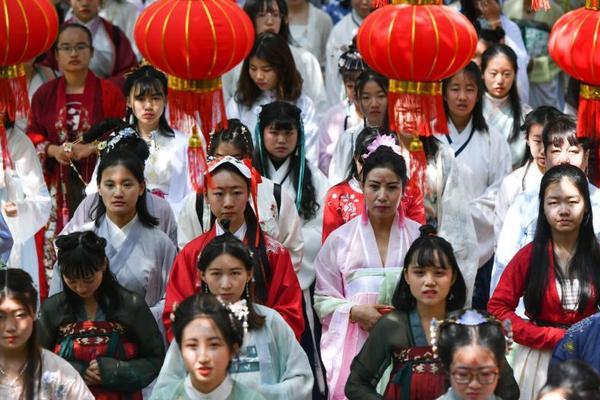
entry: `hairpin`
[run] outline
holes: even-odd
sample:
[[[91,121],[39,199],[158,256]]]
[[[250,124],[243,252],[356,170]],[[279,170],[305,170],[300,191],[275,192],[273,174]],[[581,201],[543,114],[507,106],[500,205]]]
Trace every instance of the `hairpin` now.
[[[507,319],[503,321],[503,326],[506,343],[506,352],[507,354],[511,352],[514,342],[513,338],[513,334],[512,323],[510,319]]]
[[[169,316],[170,319],[173,324],[175,321],[175,312],[178,306],[178,303],[173,303],[173,307],[172,311]]]
[[[243,332],[246,336],[248,329],[248,321],[249,310],[245,299],[238,300],[237,302],[231,303],[225,303],[221,298],[217,296],[217,298],[222,305],[226,308],[229,313],[231,323],[234,328],[235,324],[233,320],[234,316],[237,320],[242,322]]]
[[[436,359],[438,358],[437,349],[437,334],[439,327],[439,323],[434,317],[431,321],[430,326],[430,337],[432,348],[433,354],[433,358]]]
[[[391,135],[383,134],[378,134],[374,140],[367,146],[367,154],[361,156],[365,160],[375,151],[382,146],[390,147],[389,148],[399,155],[402,155],[401,148],[396,143],[395,139]]]
[[[115,147],[121,140],[129,137],[138,136],[137,132],[133,128],[129,127],[125,127],[125,128],[117,132],[118,133],[107,140],[105,146],[102,148],[106,148],[108,152],[112,151]]]

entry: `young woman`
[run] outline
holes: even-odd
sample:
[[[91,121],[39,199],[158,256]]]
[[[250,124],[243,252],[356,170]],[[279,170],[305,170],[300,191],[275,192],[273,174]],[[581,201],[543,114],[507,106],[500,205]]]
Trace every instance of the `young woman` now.
[[[281,186],[262,176],[257,188],[257,200],[259,224],[265,233],[279,242],[289,251],[295,269],[299,270],[301,266],[304,243],[301,230],[301,222],[293,199],[286,190],[282,190]],[[253,155],[252,137],[247,127],[236,119],[229,119],[227,128],[218,127],[211,135],[211,139],[207,150],[208,156],[218,159],[228,156],[241,160],[250,160]],[[177,224],[179,247],[183,248],[188,242],[211,229],[214,222],[211,216],[210,204],[204,193],[192,193],[186,197]]]
[[[349,399],[370,399],[378,398],[377,385],[390,364],[392,365],[391,375],[384,392],[384,399],[433,399],[445,392],[447,385],[447,379],[439,360],[433,358],[432,339],[430,332],[431,319],[443,320],[448,313],[464,308],[467,297],[466,287],[450,243],[435,234],[435,230],[430,225],[420,227],[421,235],[411,246],[404,261],[404,268],[392,299],[393,310],[382,317],[374,327],[361,351],[353,361],[345,392]],[[506,366],[505,384],[500,387],[503,399],[518,399],[518,388],[512,377],[510,367]],[[412,369],[412,373],[405,373],[407,368]]]
[[[333,26],[332,20],[326,12],[317,7],[307,0],[286,0],[289,9],[288,18],[290,37],[295,44],[309,51],[316,57],[323,70],[325,65],[326,43]]]
[[[61,234],[66,234],[77,231],[91,230],[107,241],[106,253],[110,263],[110,267],[118,282],[127,289],[144,297],[156,320],[160,321],[163,312],[165,288],[169,272],[176,254],[176,247],[165,233],[156,228],[158,223],[155,217],[150,214],[147,207],[143,165],[136,155],[126,150],[115,150],[104,153],[98,167],[97,184],[99,188],[99,197],[90,217],[93,220],[80,226],[75,223],[70,223]],[[53,270],[53,278],[51,282],[50,294],[55,294],[64,289],[60,277],[60,265]]]
[[[525,131],[526,147],[527,158],[523,166],[515,170],[503,179],[499,189],[495,207],[495,225],[494,227],[496,238],[499,236],[505,216],[510,206],[519,193],[537,189],[545,170],[545,164],[544,147],[542,139],[542,132],[545,126],[551,121],[563,114],[553,107],[547,106],[542,106],[527,114],[523,127]]]
[[[505,359],[505,355],[509,349],[510,325],[506,328],[489,314],[469,309],[452,312],[446,319],[439,322],[437,329],[433,329],[431,335],[436,335],[434,346],[434,351],[449,376],[451,388],[437,400],[505,400],[510,398],[519,399],[519,392],[518,388]],[[502,378],[511,383],[516,390],[508,396],[501,391]]]
[[[188,166],[187,159],[188,139],[184,133],[173,130],[169,125],[166,118],[167,84],[167,77],[152,66],[146,65],[128,74],[125,81],[124,92],[127,102],[126,121],[135,127],[140,136],[148,145],[150,155],[146,161],[144,172],[147,187],[152,193],[168,200],[175,214],[178,214],[185,196],[192,191],[191,183],[188,177]],[[98,188],[88,186],[87,194]]]
[[[210,241],[201,254],[198,263],[202,292],[210,292],[226,304],[235,304],[241,301],[246,303],[248,308],[247,325],[248,332],[245,336],[243,346],[240,342],[239,353],[229,369],[232,378],[256,390],[267,399],[309,399],[313,384],[313,380],[308,359],[285,320],[273,309],[254,303],[255,286],[252,280],[255,269],[255,262],[248,249],[242,242],[230,233],[226,232]],[[177,344],[172,342],[155,388],[160,393],[162,387],[168,385],[173,381],[183,379],[186,373],[180,349]],[[182,307],[178,305],[176,313]]]
[[[483,100],[483,115],[488,125],[504,135],[511,149],[512,163],[513,168],[517,168],[523,165],[528,157],[526,153],[526,139],[521,128],[527,114],[531,111],[531,107],[520,100],[515,78],[517,73],[517,56],[511,48],[504,44],[497,44],[488,48],[482,55],[481,65],[486,91]]]
[[[106,240],[89,231],[85,231],[57,237],[56,243],[63,291],[51,297],[42,304],[40,320],[40,341],[43,347],[56,353],[68,361],[80,374],[95,396],[104,399],[142,399],[141,390],[150,384],[157,376],[164,356],[163,338],[155,319],[141,296],[127,290],[118,283],[111,271],[105,251]]]
[[[580,169],[568,164],[562,164],[549,169],[542,179],[539,194],[539,216],[533,242],[527,245],[516,254],[504,271],[488,305],[489,311],[500,319],[511,319],[514,331],[514,339],[520,346],[515,349],[514,362],[515,376],[520,383],[522,399],[533,399],[546,380],[546,374],[552,350],[564,335],[570,325],[592,314],[598,307],[598,292],[600,288],[600,276],[597,270],[596,260],[600,257],[600,247],[594,233],[592,212],[587,178]],[[526,319],[519,317],[515,312],[520,297],[524,298]]]
[[[273,308],[280,313],[299,338],[304,330],[302,295],[291,261],[289,253],[282,245],[265,234],[258,223],[256,215],[249,201],[256,203],[256,177],[247,165],[233,157],[228,156],[210,162],[206,177],[207,184],[204,195],[208,200],[215,222],[209,231],[189,242],[176,257],[167,286],[165,307],[163,318],[169,341],[172,339],[170,315],[175,304],[201,290],[201,282],[197,267],[197,261],[206,245],[215,237],[224,234],[224,224],[237,237],[245,242],[251,250],[257,266],[254,276],[256,280],[256,296],[257,302]]]
[[[76,370],[63,359],[49,351],[40,347],[38,340],[38,323],[36,317],[38,295],[28,274],[20,269],[3,269],[0,273],[0,331],[1,335],[0,346],[0,397],[4,399],[43,400],[51,400],[61,398],[92,400],[94,397]]]
[[[94,53],[91,31],[83,25],[69,23],[61,26],[53,51],[64,76],[46,83],[33,95],[27,134],[35,146],[43,166],[45,178],[51,195],[52,205],[49,222],[46,228],[44,244],[44,265],[50,269],[56,260],[52,244],[53,240],[66,224],[83,197],[83,189],[91,178],[96,161],[95,146],[75,143],[92,125],[107,117],[122,117],[125,105],[120,89],[112,83],[97,78],[89,68],[91,58]]]
[[[344,388],[349,372],[350,363],[359,351],[376,322],[389,307],[392,292],[400,275],[405,255],[410,245],[418,236],[418,224],[398,212],[402,194],[407,179],[405,161],[388,143],[374,148],[366,158],[362,174],[362,185],[365,206],[360,217],[355,218],[332,233],[325,242],[315,261],[316,280],[315,299],[315,310],[323,323],[323,333],[321,343],[321,353],[326,370],[330,399],[344,398]]]
[[[188,375],[168,385],[155,388],[152,398],[157,400],[170,399],[200,400],[205,399],[240,400],[262,400],[266,398],[254,390],[231,378],[229,371],[230,367],[238,362],[237,358],[244,341],[246,334],[239,312],[249,312],[245,305],[235,309],[225,304],[214,296],[207,293],[199,293],[184,300],[173,313],[173,328],[178,349]]]
[[[538,400],[554,400],[558,399],[571,400],[580,400],[585,399],[600,398],[600,375],[597,369],[582,361],[578,360],[570,360],[561,362],[549,370],[548,375],[548,379],[538,396]]]
[[[449,130],[449,135],[434,135],[439,141],[448,145],[453,151],[461,172],[460,180],[467,188],[465,205],[470,208],[471,217],[477,234],[477,247],[478,267],[483,266],[492,256],[494,249],[494,208],[497,191],[502,179],[511,171],[511,158],[509,146],[504,138],[492,128],[487,125],[482,113],[482,98],[485,89],[479,68],[472,62],[455,75],[443,81],[442,89]]]
[[[237,118],[253,132],[256,128],[261,106],[276,101],[286,101],[296,105],[302,112],[302,120],[306,134],[306,150],[308,158],[314,163],[318,163],[317,134],[318,128],[313,100],[302,94],[303,80],[296,68],[294,60],[287,44],[281,36],[269,32],[265,32],[257,37],[252,50],[244,62],[234,98],[230,99],[227,106],[227,114],[229,118]]]

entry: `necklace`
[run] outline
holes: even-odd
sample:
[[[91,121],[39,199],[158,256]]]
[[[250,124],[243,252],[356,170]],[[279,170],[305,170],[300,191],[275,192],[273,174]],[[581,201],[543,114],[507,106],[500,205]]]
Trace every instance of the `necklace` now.
[[[14,387],[16,386],[16,382],[20,379],[24,372],[28,364],[28,360],[23,366],[20,371],[16,378],[12,380],[12,381],[8,383],[9,386]],[[6,376],[6,372],[1,366],[0,369],[0,375]]]

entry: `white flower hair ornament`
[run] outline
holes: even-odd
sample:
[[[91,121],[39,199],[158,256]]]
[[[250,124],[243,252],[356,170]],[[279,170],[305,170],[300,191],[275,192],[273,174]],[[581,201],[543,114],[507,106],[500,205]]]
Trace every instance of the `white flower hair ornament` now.
[[[138,134],[132,127],[127,127],[112,135],[106,142],[102,142],[98,144],[98,150],[102,151],[105,147],[107,149],[106,151],[108,152],[112,151],[117,144],[122,140],[126,138],[134,136],[138,136]]]
[[[243,332],[245,336],[248,331],[248,323],[249,309],[247,303],[245,299],[238,300],[237,302],[231,303],[226,303],[222,301],[219,297],[217,297],[221,303],[227,308],[230,313],[230,318],[233,326],[233,317],[242,322]]]
[[[391,148],[397,155],[402,155],[401,149],[399,145],[397,145],[396,141],[393,136],[385,134],[378,134],[374,140],[367,146],[367,150],[368,150],[367,154],[362,155],[362,158],[366,160],[367,158],[381,146],[385,146]]]

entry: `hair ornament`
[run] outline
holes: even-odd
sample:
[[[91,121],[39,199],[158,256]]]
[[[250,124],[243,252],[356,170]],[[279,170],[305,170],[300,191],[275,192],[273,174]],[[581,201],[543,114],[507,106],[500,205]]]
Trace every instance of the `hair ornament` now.
[[[376,137],[367,147],[368,153],[361,156],[365,160],[374,152],[380,147],[383,146],[389,147],[391,149],[398,155],[402,156],[401,148],[396,143],[395,139],[391,135],[383,134],[378,134]]]
[[[246,335],[248,331],[248,322],[249,310],[247,304],[246,299],[241,299],[236,302],[232,303],[225,303],[221,298],[217,296],[217,298],[221,303],[229,312],[232,325],[235,329],[235,325],[233,320],[234,316],[237,320],[242,322],[243,334]]]
[[[346,51],[342,53],[338,61],[338,69],[345,71],[364,71],[367,67],[367,66],[359,52],[356,46],[350,45]]]
[[[175,313],[178,306],[178,303],[174,302],[176,303],[173,303],[173,309],[169,316],[170,319],[172,323],[174,323],[176,318]]]
[[[133,128],[128,126],[122,129],[115,134],[112,134],[110,138],[105,142],[104,142],[106,146],[102,147],[108,149],[105,151],[109,152],[114,149],[117,144],[122,140],[129,137],[135,136],[139,136],[137,132]],[[101,150],[99,144],[97,149]]]
[[[514,342],[513,338],[513,334],[512,323],[510,319],[507,319],[503,321],[503,326],[506,343],[506,352],[507,354],[511,352]]]
[[[249,180],[252,178],[252,173],[249,167],[241,161],[234,157],[230,156],[226,156],[221,158],[212,158],[208,164],[207,174],[210,174],[216,169],[220,166],[228,163],[234,166],[243,176]]]
[[[433,354],[433,358],[436,359],[438,358],[437,349],[437,335],[439,327],[439,323],[437,319],[433,318],[432,319],[430,325],[430,337]]]

